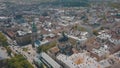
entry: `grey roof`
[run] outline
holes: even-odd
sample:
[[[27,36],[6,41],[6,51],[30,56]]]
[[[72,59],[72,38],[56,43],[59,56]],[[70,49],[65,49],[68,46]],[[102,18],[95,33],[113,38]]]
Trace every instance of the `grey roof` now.
[[[41,53],[42,58],[43,58],[54,68],[61,68],[61,66],[49,56],[44,52]]]

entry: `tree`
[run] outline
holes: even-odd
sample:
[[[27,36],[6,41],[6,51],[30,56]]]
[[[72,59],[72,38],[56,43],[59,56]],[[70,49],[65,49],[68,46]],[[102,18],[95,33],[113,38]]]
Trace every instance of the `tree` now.
[[[98,35],[98,31],[97,30],[93,30],[93,34],[97,36]]]
[[[0,33],[0,46],[7,46],[8,45],[7,40],[7,39],[2,33],[1,31]]]
[[[0,60],[0,67],[3,68],[10,68],[5,64],[7,64],[7,60],[5,58],[4,60]]]
[[[100,30],[104,30],[104,27],[101,27]]]
[[[42,51],[43,46],[39,46],[37,49],[37,53],[41,53]]]
[[[11,51],[10,47],[5,47],[7,51],[9,57],[10,55],[11,57],[12,49]]]
[[[62,35],[64,37],[66,37],[65,32],[63,30]]]
[[[55,42],[57,41],[55,41],[42,45],[37,48],[37,52],[39,53],[43,51],[46,52],[48,52],[46,51],[53,47],[55,47],[57,43]]]
[[[13,58],[7,60],[8,63],[7,64],[9,68],[35,68],[21,55],[15,55],[15,57],[11,57]]]

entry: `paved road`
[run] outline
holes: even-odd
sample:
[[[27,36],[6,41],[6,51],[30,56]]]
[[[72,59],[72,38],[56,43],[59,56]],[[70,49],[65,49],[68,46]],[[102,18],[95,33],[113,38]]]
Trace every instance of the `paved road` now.
[[[8,54],[7,54],[6,50],[2,50],[2,47],[0,47],[0,60],[4,59],[9,58]]]

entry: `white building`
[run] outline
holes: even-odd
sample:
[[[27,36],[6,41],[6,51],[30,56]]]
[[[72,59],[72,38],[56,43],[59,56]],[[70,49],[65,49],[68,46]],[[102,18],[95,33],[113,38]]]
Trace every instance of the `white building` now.
[[[92,58],[86,55],[86,53],[77,53],[79,54],[74,54],[70,56],[67,56],[63,54],[60,54],[56,57],[59,62],[65,67],[63,68],[102,68],[99,63]]]
[[[102,46],[98,49],[93,49],[92,52],[93,53],[99,56],[100,57],[106,56],[106,55],[110,53],[108,49],[109,49],[107,45],[103,45],[105,46]]]

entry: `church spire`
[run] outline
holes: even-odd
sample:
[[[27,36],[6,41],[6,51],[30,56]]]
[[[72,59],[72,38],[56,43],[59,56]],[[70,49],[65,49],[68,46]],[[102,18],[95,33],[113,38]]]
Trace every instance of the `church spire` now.
[[[32,46],[35,47],[35,42],[37,39],[37,28],[34,22],[32,24]]]
[[[32,32],[37,32],[37,28],[34,22],[33,21],[32,28]]]

